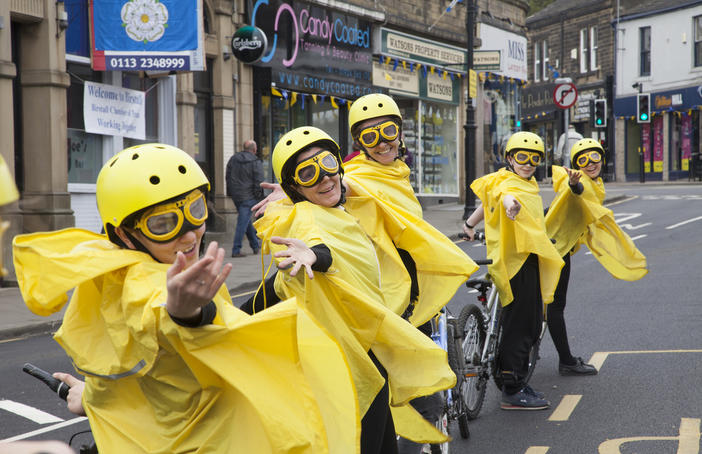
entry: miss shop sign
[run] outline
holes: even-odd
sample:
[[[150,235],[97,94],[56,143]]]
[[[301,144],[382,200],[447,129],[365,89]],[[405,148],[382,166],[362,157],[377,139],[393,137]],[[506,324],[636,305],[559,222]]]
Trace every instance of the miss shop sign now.
[[[279,0],[258,0],[252,10],[251,25],[260,28],[266,35],[268,49],[256,64],[272,67],[275,76],[275,71],[283,71],[287,74],[298,74],[302,76],[323,76],[329,79],[365,86],[371,86],[372,49],[371,42],[371,23],[367,21],[316,5],[296,1],[286,2]],[[302,86],[298,87],[288,86],[306,91]]]

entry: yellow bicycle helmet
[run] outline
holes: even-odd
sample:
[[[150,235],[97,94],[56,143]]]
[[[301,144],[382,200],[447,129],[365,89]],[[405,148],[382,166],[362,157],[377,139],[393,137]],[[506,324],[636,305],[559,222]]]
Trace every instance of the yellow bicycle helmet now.
[[[4,158],[0,154],[0,206],[1,206],[19,199],[19,195],[9,168],[8,167]]]
[[[105,230],[112,237],[112,232],[130,215],[143,209],[204,186],[209,190],[209,181],[202,170],[193,158],[181,149],[165,144],[152,143],[137,145],[123,150],[110,159],[103,167],[98,175],[96,187],[96,196],[98,208]]]
[[[295,155],[311,146],[315,145],[327,148],[334,154],[339,163],[339,174],[343,176],[343,168],[341,165],[340,148],[336,142],[325,132],[318,128],[310,126],[302,126],[294,129],[283,135],[277,143],[274,148],[272,159],[273,172],[281,187],[292,201],[296,203],[305,200],[294,188],[293,174],[295,165],[287,165]]]
[[[573,169],[577,169],[580,167],[576,165],[576,161],[579,154],[589,151],[596,151],[600,153],[602,157],[601,161],[604,166],[604,162],[605,152],[602,146],[598,141],[591,138],[583,138],[575,143],[571,148],[570,152],[571,168]]]
[[[402,116],[396,102],[388,95],[377,93],[362,96],[352,103],[349,112],[349,129],[353,134],[354,128],[357,124],[369,119],[385,116],[397,117],[400,122],[402,121]]]
[[[545,151],[543,140],[538,135],[531,132],[523,131],[515,133],[509,138],[505,147],[504,154],[505,159],[510,152],[520,150],[524,150],[538,152],[543,156]]]

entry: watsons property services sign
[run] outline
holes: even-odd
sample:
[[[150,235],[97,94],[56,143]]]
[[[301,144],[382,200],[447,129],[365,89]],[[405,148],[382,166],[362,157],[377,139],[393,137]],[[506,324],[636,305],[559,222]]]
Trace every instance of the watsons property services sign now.
[[[371,32],[371,22],[320,6],[297,1],[287,2],[279,0],[257,0],[252,10],[251,25],[260,28],[265,34],[269,48],[256,64],[270,67],[272,71],[272,81],[279,87],[296,91],[348,98],[355,98],[374,91],[372,87],[371,68],[372,61]]]

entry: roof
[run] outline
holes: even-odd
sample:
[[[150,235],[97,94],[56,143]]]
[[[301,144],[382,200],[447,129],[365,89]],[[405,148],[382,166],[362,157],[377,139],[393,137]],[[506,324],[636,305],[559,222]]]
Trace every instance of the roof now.
[[[625,0],[621,0],[620,20],[628,20],[650,15],[658,14],[674,10],[698,5],[702,5],[702,0],[647,0],[643,1]]]
[[[610,7],[614,0],[594,0],[590,1],[574,0],[557,0],[527,18],[526,21],[527,26],[533,23],[543,21],[548,23],[558,21],[564,14],[569,17],[573,17],[580,16],[583,10],[598,10],[603,8]]]

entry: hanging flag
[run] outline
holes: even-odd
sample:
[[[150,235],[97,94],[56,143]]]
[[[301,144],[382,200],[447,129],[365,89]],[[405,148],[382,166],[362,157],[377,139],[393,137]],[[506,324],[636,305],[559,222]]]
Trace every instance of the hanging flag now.
[[[386,71],[384,71],[384,76],[386,80],[390,81],[392,80],[392,76]]]
[[[293,106],[297,101],[297,92],[292,91],[291,96],[290,106]]]
[[[398,58],[394,60],[393,71],[395,71],[396,70],[399,64]]]
[[[306,96],[305,94],[301,94],[301,109],[304,110],[305,106],[305,100]]]
[[[403,60],[402,63],[403,69],[405,69],[406,71],[407,67],[407,62]]]
[[[275,87],[271,87],[271,93],[275,96],[279,97],[283,97],[282,93],[276,88]]]
[[[335,101],[335,97],[331,96],[330,97],[330,101],[332,106],[337,109],[339,108],[338,104]]]
[[[315,94],[313,94],[311,95],[313,100],[314,104],[317,104],[317,95]]]

